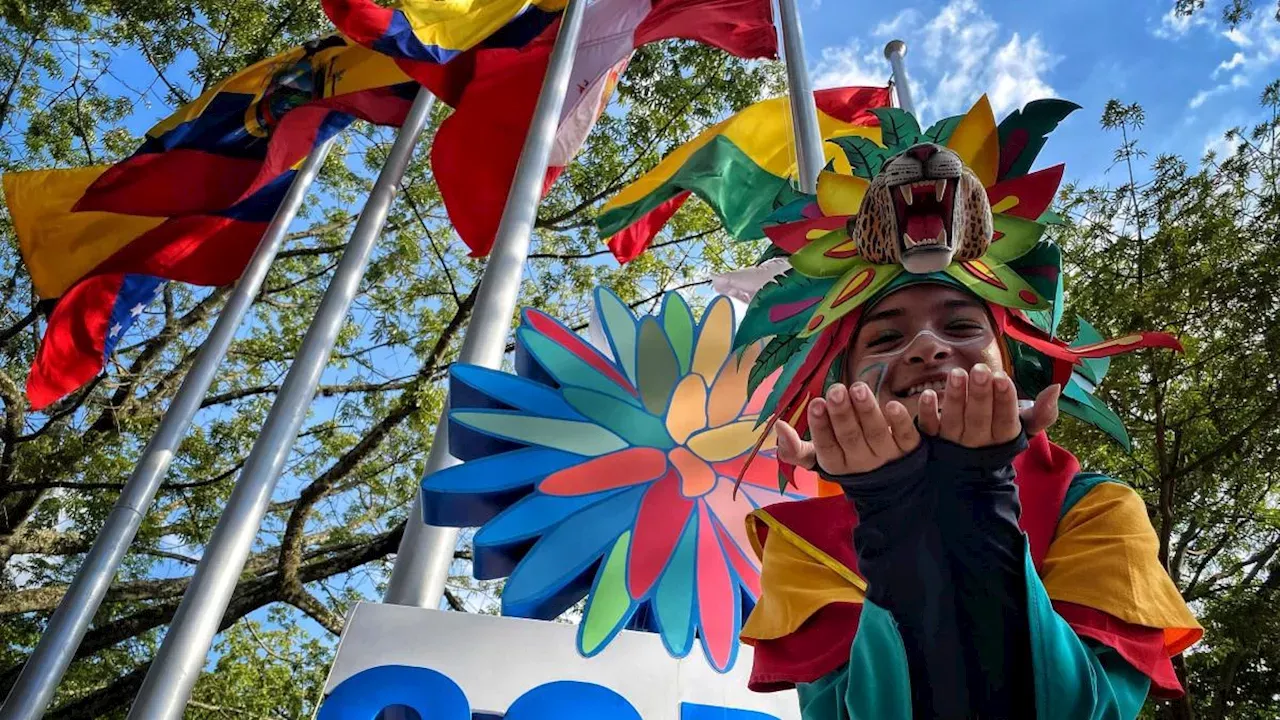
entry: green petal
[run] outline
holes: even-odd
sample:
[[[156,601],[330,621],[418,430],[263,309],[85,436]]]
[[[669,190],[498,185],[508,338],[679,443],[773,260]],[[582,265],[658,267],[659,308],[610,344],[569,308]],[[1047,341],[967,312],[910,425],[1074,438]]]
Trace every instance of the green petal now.
[[[1033,221],[1008,215],[998,214],[993,216],[993,227],[995,231],[1004,234],[999,240],[993,242],[982,259],[990,265],[1006,263],[1025,254],[1034,248],[1046,229],[1044,225]]]
[[[614,637],[634,612],[635,604],[629,596],[626,585],[626,564],[631,534],[629,530],[621,535],[614,544],[597,576],[595,586],[588,600],[579,629],[578,640],[579,651],[585,656],[589,657],[597,653]]]
[[[1025,310],[1046,310],[1051,308],[1050,303],[1019,275],[1006,265],[988,265],[982,263],[990,273],[1003,287],[983,278],[976,272],[965,268],[968,263],[955,262],[946,269],[945,273],[960,281],[974,293],[987,300],[1003,306]]]
[[[810,337],[857,308],[892,280],[904,271],[900,265],[874,265],[864,260],[858,259],[849,269],[832,287],[821,304],[816,307],[806,328],[799,333],[800,337]]]
[[[836,229],[811,242],[790,258],[790,264],[799,272],[812,278],[838,277],[848,271],[857,254],[856,245],[845,229]]]
[[[624,449],[629,445],[615,434],[593,423],[528,416],[514,412],[500,411],[459,411],[451,414],[451,419],[483,432],[517,442],[560,450],[590,457],[598,456]]]
[[[596,307],[606,336],[609,340],[618,364],[633,383],[638,382],[636,373],[637,367],[636,351],[637,335],[637,322],[632,310],[613,293],[601,287],[596,289]]]
[[[661,312],[662,325],[676,355],[681,375],[687,374],[691,365],[694,334],[694,321],[691,309],[678,292],[670,292],[665,295]]]
[[[1131,450],[1131,440],[1119,416],[1073,381],[1064,389],[1061,404],[1062,411],[1098,428],[1121,444],[1127,452]]]
[[[637,364],[637,381],[642,400],[647,410],[656,415],[663,415],[666,410],[676,383],[680,376],[677,357],[657,320],[647,315],[640,324]]]
[[[574,353],[545,336],[526,327],[517,331],[521,342],[525,347],[561,386],[571,386],[591,389],[634,404],[638,402],[636,398],[622,388],[613,380],[605,376]]]
[[[594,391],[567,387],[562,390],[565,401],[580,413],[621,438],[629,445],[643,447],[670,448],[675,446],[667,430],[663,419],[633,405]]]

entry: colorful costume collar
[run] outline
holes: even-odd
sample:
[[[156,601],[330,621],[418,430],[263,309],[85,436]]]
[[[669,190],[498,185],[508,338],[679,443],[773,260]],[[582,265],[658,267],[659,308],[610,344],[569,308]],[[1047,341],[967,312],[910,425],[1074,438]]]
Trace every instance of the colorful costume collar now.
[[[1133,524],[1147,522],[1142,501],[1133,491],[1102,476],[1080,474],[1077,458],[1041,434],[1032,439],[1031,446],[1014,461],[1022,510],[1020,525],[1026,534],[1032,561],[1056,610],[1078,634],[1111,647],[1150,679],[1158,696],[1177,696],[1182,690],[1168,658],[1197,641],[1203,633],[1155,556],[1153,534],[1132,533]],[[784,690],[798,683],[813,682],[847,663],[867,585],[859,574],[851,539],[858,520],[851,503],[841,496],[772,505],[749,515],[747,527],[752,546],[764,564],[762,598],[741,632],[743,641],[756,646],[751,686],[758,691]],[[1068,489],[1078,487],[1087,491],[1068,497]]]

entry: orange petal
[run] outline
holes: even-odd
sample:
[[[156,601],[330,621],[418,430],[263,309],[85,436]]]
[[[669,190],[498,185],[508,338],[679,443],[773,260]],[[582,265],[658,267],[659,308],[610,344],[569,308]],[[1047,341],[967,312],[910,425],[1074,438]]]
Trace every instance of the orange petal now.
[[[707,388],[701,376],[694,374],[685,376],[676,387],[667,413],[666,424],[668,432],[676,443],[683,444],[694,433],[704,429],[708,426],[707,415]]]
[[[684,447],[678,447],[669,452],[670,460],[680,477],[682,494],[686,497],[693,498],[702,496],[711,491],[716,485],[717,477],[711,466],[706,462]]]
[[[539,490],[547,495],[566,496],[582,495],[649,482],[659,477],[667,470],[667,455],[658,449],[635,447],[588,460],[552,474],[539,484]]]
[[[763,343],[754,343],[745,349],[740,361],[736,355],[731,355],[716,378],[710,390],[707,413],[708,426],[718,426],[728,424],[739,417],[748,399],[746,389],[751,370],[763,347]]]

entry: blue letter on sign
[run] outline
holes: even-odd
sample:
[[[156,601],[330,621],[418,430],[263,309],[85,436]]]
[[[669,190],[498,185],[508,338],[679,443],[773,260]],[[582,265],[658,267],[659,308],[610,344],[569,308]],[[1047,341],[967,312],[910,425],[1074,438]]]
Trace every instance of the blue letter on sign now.
[[[640,715],[628,701],[616,692],[598,685],[572,681],[558,681],[539,686],[525,693],[510,706],[504,720],[637,720],[641,720]]]
[[[690,703],[681,703],[681,720],[778,720],[775,716],[761,712],[737,709],[733,709]]]

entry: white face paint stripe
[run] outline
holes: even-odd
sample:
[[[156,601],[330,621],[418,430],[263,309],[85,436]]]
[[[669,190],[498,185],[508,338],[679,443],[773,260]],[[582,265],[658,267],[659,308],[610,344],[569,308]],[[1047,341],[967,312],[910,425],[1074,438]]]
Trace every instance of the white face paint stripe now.
[[[919,331],[907,344],[896,350],[876,353],[866,355],[862,358],[864,362],[869,360],[895,358],[907,352],[923,335],[929,335],[939,342],[952,347],[966,347],[990,342],[990,338],[985,334],[973,337],[956,340],[945,339],[929,329]]]

